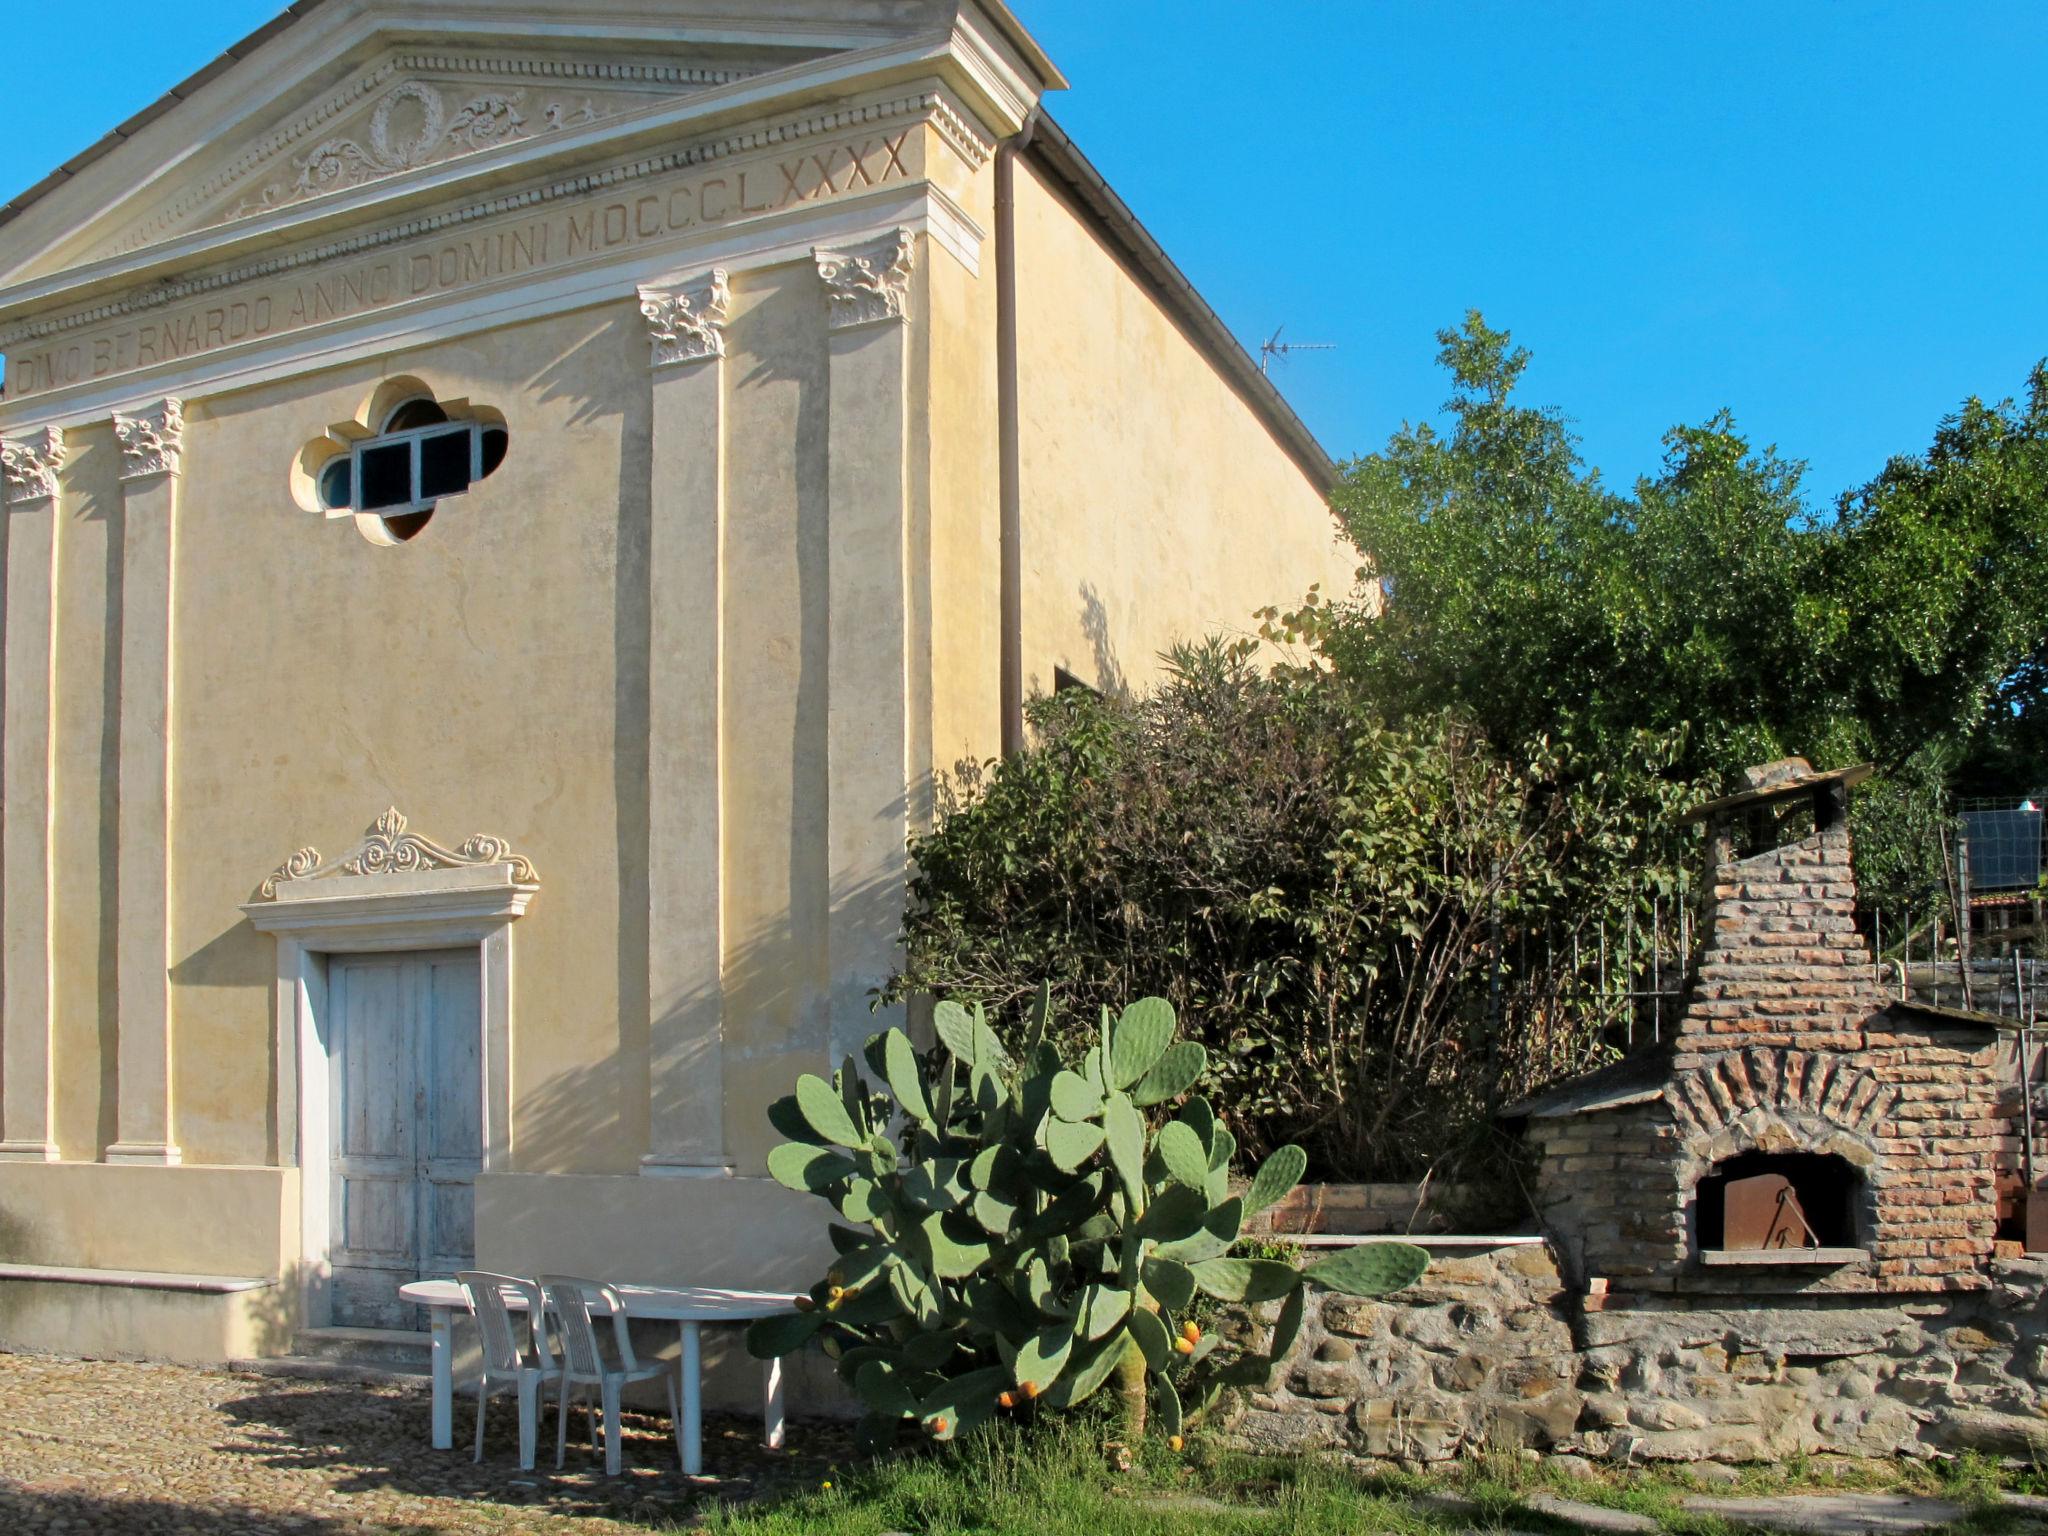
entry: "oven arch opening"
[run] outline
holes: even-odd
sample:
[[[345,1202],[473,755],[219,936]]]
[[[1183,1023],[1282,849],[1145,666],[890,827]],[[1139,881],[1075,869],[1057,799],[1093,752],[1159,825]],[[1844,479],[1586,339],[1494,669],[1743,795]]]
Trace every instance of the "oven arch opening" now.
[[[1776,1251],[1852,1249],[1864,1245],[1858,1218],[1864,1183],[1861,1172],[1844,1158],[1826,1153],[1749,1151],[1723,1160],[1698,1182],[1696,1194],[1696,1242],[1701,1253],[1763,1253]]]

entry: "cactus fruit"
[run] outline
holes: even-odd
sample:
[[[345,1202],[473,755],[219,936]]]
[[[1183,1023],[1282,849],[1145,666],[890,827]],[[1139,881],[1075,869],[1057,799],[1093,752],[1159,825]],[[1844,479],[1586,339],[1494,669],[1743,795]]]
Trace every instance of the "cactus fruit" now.
[[[787,1142],[769,1155],[769,1172],[788,1188],[829,1200],[845,1223],[830,1230],[838,1261],[792,1314],[753,1325],[748,1349],[765,1360],[820,1343],[866,1406],[859,1443],[881,1449],[909,1419],[941,1441],[957,1440],[998,1414],[1039,1402],[1067,1409],[1114,1382],[1131,1433],[1142,1432],[1148,1407],[1171,1448],[1182,1449],[1185,1424],[1214,1402],[1222,1383],[1270,1375],[1297,1341],[1305,1283],[1358,1295],[1383,1295],[1414,1282],[1428,1262],[1420,1250],[1392,1242],[1335,1254],[1309,1267],[1231,1257],[1246,1216],[1285,1197],[1307,1169],[1299,1148],[1283,1148],[1259,1167],[1241,1198],[1228,1190],[1235,1141],[1205,1100],[1184,1098],[1207,1069],[1203,1046],[1178,1040],[1171,1005],[1148,998],[1103,1021],[1099,1042],[1075,1063],[1048,1042],[1050,995],[1043,989],[1014,1056],[980,1012],[941,1002],[933,1020],[941,1048],[921,1056],[901,1030],[879,1036],[828,1081],[808,1075],[768,1115]],[[1234,1303],[1285,1302],[1265,1354],[1224,1346],[1185,1315],[1200,1293]]]

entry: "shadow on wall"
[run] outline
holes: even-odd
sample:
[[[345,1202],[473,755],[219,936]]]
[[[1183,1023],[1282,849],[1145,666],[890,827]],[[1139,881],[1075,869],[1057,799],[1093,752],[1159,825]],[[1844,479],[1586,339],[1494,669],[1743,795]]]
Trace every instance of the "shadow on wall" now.
[[[33,1262],[29,1256],[33,1252],[31,1228],[17,1216],[0,1206],[0,1263],[22,1263]]]
[[[832,1070],[836,1049],[857,1048],[885,1024],[869,1014],[829,1019],[830,937],[861,955],[892,952],[900,937],[903,913],[901,887],[876,880],[835,892],[829,904],[833,926],[821,934],[828,947],[817,955],[807,953],[793,922],[762,929],[750,941],[727,949],[722,991],[725,1035],[713,1039],[698,1017],[716,1018],[720,1000],[707,988],[690,992],[664,1007],[651,1032],[656,1045],[646,1088],[653,1125],[674,1124],[699,1104],[707,1075],[721,1084],[726,1148],[781,1140],[767,1127],[766,1110],[771,1099],[789,1093],[800,1073]],[[615,1143],[629,1103],[643,1091],[630,1056],[616,1047],[610,1054],[552,1077],[520,1095],[514,1106],[514,1172],[631,1174],[637,1166],[600,1166],[590,1149]],[[733,1067],[777,1057],[783,1069],[758,1103],[732,1102]],[[746,1020],[788,1020],[789,1032],[777,1039],[732,1040],[732,1023],[741,1009]],[[673,1026],[685,1039],[674,1056],[661,1056],[661,1043]],[[762,1171],[742,1165],[743,1175]]]
[[[292,1353],[297,1333],[304,1325],[302,1303],[311,1267],[301,1260],[282,1265],[277,1284],[245,1296],[243,1311],[251,1349],[257,1358],[268,1358]]]
[[[118,1073],[108,1067],[118,1062],[119,1003],[114,980],[118,971],[118,905],[119,795],[121,740],[121,676],[125,605],[125,500],[119,493],[100,495],[100,488],[115,483],[118,462],[101,469],[101,460],[119,458],[118,445],[98,432],[86,435],[84,450],[73,463],[70,482],[90,489],[75,510],[79,520],[103,522],[106,625],[101,670],[101,709],[97,843],[99,902],[97,945],[97,1035],[100,1060],[100,1094],[95,1131],[95,1153],[101,1154],[118,1140]]]
[[[258,932],[248,920],[240,919],[171,965],[169,974],[176,998],[174,1008],[199,1006],[191,1000],[208,990],[270,992],[274,989],[276,973],[275,940]],[[294,1149],[280,1147],[281,1129],[278,1112],[281,1093],[296,1094],[297,1084],[280,1082],[277,1030],[274,1026],[265,1030],[268,1090],[264,1103],[264,1146],[268,1163],[275,1165],[288,1161]]]
[[[1083,582],[1080,588],[1082,630],[1091,647],[1098,692],[1116,697],[1128,696],[1130,689],[1111,636],[1108,609],[1093,583]]]

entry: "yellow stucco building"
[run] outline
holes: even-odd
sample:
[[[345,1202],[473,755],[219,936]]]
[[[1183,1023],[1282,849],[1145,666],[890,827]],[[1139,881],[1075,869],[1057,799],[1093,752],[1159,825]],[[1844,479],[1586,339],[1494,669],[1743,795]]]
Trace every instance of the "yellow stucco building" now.
[[[906,883],[905,836],[927,818],[934,770],[1015,744],[1028,691],[1146,674],[1161,647],[1351,576],[1325,505],[1330,463],[1181,276],[1040,107],[1062,77],[1005,7],[990,0],[306,0],[0,212],[0,436],[5,498],[0,991],[0,1344],[207,1360],[290,1350],[302,1329],[414,1327],[395,1284],[462,1264],[766,1287],[813,1278],[819,1214],[765,1178],[766,1104],[877,1028],[867,994],[890,970]]]

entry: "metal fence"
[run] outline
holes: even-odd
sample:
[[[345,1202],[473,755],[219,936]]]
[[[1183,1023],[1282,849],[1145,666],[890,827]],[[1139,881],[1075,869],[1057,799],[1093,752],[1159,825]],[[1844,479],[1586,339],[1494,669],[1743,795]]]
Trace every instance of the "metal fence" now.
[[[1529,1068],[1538,1079],[1549,1080],[1590,1068],[1619,1053],[1668,1037],[1678,1019],[1699,933],[1689,892],[1644,894],[1619,922],[1591,922],[1576,930],[1510,929],[1496,935],[1491,1005],[1496,1027],[1509,1021],[1525,1042]]]

